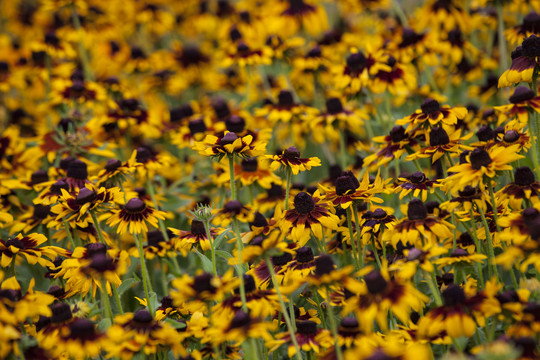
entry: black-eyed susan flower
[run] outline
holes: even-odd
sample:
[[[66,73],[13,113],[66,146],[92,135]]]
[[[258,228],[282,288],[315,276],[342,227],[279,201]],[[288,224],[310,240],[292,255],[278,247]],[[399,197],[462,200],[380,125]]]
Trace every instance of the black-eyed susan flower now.
[[[69,327],[64,331],[59,334],[58,339],[51,348],[46,349],[49,351],[55,356],[62,356],[66,354],[71,357],[78,360],[88,357],[95,357],[100,354],[106,339],[104,334],[98,331],[95,324],[91,321],[86,319],[78,318],[69,324]]]
[[[243,157],[252,157],[265,154],[267,144],[259,142],[259,143],[253,141],[253,135],[248,135],[244,137],[239,137],[233,132],[226,132],[221,138],[208,134],[202,142],[195,142],[193,149],[197,151],[202,155],[221,158],[226,155],[230,155],[234,154]]]
[[[505,186],[497,193],[500,199],[504,201],[504,199],[509,199],[509,204],[512,208],[517,210],[522,208],[523,201],[529,201],[532,205],[536,205],[540,200],[540,183],[535,179],[535,175],[530,168],[525,166],[516,168],[514,174],[514,181],[509,183]]]
[[[415,133],[408,134],[403,126],[395,126],[390,130],[389,135],[374,137],[372,140],[377,143],[380,143],[377,150],[372,154],[364,158],[364,164],[370,168],[370,170],[374,170],[383,165],[387,164],[395,159],[399,159],[408,149],[415,150],[419,148],[418,142],[415,138]]]
[[[529,113],[532,112],[540,113],[540,96],[536,96],[535,92],[527,87],[523,86],[517,86],[513,93],[509,98],[510,104],[499,106],[495,106],[494,109],[501,114],[500,122],[503,122],[508,119],[517,119],[521,124],[521,126],[525,126],[529,121]]]
[[[296,340],[300,349],[307,352],[312,351],[317,354],[332,346],[334,342],[331,335],[330,331],[326,329],[322,329],[318,328],[317,323],[310,320],[305,320],[303,321],[297,321],[296,324],[297,330],[295,334]],[[287,355],[291,359],[296,353],[296,349],[292,341],[291,335],[287,332],[285,333],[280,333],[276,335],[277,339],[268,343],[271,352],[277,350],[281,345],[285,344],[288,346]]]
[[[203,251],[208,251],[211,246],[210,241],[207,237],[206,229],[204,223],[198,220],[193,219],[189,230],[181,230],[170,228],[169,229],[172,233],[171,240],[173,243],[176,250],[190,249],[194,245],[199,245]],[[211,237],[214,238],[223,232],[223,229],[211,228],[208,231]]]
[[[152,208],[146,205],[144,201],[138,198],[132,198],[124,205],[120,209],[114,210],[112,215],[107,220],[107,224],[113,227],[117,226],[117,233],[122,234],[130,233],[133,234],[140,234],[148,232],[148,223],[156,229],[158,225],[158,219],[165,220],[164,212]]]
[[[499,79],[498,87],[507,87],[522,82],[531,83],[538,64],[538,59],[540,55],[540,38],[533,34],[524,39],[520,45],[511,53],[512,61],[510,68],[503,73]]]
[[[441,106],[438,101],[428,98],[422,103],[421,108],[417,110],[411,115],[396,121],[396,125],[409,125],[406,130],[407,134],[418,128],[424,128],[447,125],[448,126],[455,126],[459,119],[463,119],[467,114],[467,109],[464,107],[455,107],[453,108],[447,105]]]
[[[399,177],[394,189],[394,193],[399,193],[399,198],[402,199],[406,196],[412,192],[412,196],[416,197],[420,196],[422,201],[426,202],[428,193],[433,193],[438,182],[438,180],[433,180],[433,181],[426,177],[424,173],[417,171],[407,177]]]
[[[324,199],[331,202],[335,206],[341,206],[341,208],[345,209],[355,202],[362,201],[369,203],[381,203],[383,200],[375,196],[385,192],[385,183],[378,173],[376,177],[373,181],[370,181],[369,173],[365,172],[361,183],[351,171],[342,173],[342,175],[335,180],[335,190],[319,185],[320,188],[325,192]]]
[[[62,248],[55,246],[39,246],[48,241],[44,234],[33,233],[25,236],[21,234],[8,240],[4,240],[0,239],[0,249],[1,257],[0,264],[4,269],[11,265],[14,266],[18,258],[25,258],[28,263],[32,265],[39,264],[44,267],[53,266],[52,260],[59,256],[66,256],[70,253]]]
[[[104,347],[109,356],[118,357],[122,359],[129,359],[139,353],[147,355],[157,354],[159,352],[172,350],[173,354],[186,356],[188,354],[182,344],[185,336],[168,323],[157,321],[146,309],[142,309],[135,312],[116,316],[114,320],[114,324],[107,330],[107,340],[104,344]]]
[[[354,295],[347,299],[346,298],[343,310],[343,314],[355,313],[360,324],[360,328],[366,333],[370,332],[373,321],[376,321],[382,329],[386,329],[388,325],[387,320],[387,314],[389,309],[401,321],[406,324],[410,321],[410,315],[412,311],[420,311],[427,302],[429,298],[414,287],[412,283],[404,280],[390,279],[387,273],[376,270],[373,270],[364,276],[364,282],[353,281],[349,279],[344,286]]]
[[[487,151],[481,148],[474,149],[468,156],[468,161],[462,164],[455,165],[447,170],[453,174],[443,181],[451,186],[462,189],[464,186],[469,185],[474,187],[479,186],[485,188],[484,177],[486,177],[487,181],[496,176],[498,172],[512,169],[510,163],[524,157],[518,153],[519,145],[514,145],[506,148],[492,148]]]
[[[389,241],[395,248],[400,241],[404,244],[410,244],[421,249],[426,244],[436,244],[441,241],[451,238],[453,235],[451,230],[455,227],[451,224],[435,216],[428,214],[425,204],[420,199],[413,199],[408,203],[407,217],[393,225],[388,230],[383,233],[383,241]]]
[[[320,166],[321,164],[320,159],[316,157],[306,158],[300,158],[300,151],[296,147],[292,146],[287,149],[283,151],[281,155],[266,155],[266,158],[273,160],[270,166],[273,171],[275,171],[282,167],[289,169],[295,175],[302,171],[310,170],[314,166]]]
[[[422,148],[416,152],[404,158],[408,161],[421,158],[431,158],[433,164],[434,163],[446,154],[455,154],[460,153],[464,150],[472,150],[472,148],[463,144],[464,141],[472,137],[473,133],[470,133],[464,136],[461,136],[461,129],[456,130],[449,134],[445,131],[443,127],[433,127],[427,135],[428,139],[428,146]]]
[[[301,192],[296,195],[293,200],[294,208],[286,211],[284,217],[280,226],[284,232],[289,233],[293,240],[297,242],[302,246],[305,245],[311,236],[311,233],[319,239],[323,239],[323,233],[325,228],[332,229],[337,229],[339,222],[339,218],[331,212],[325,201],[322,201],[320,194],[317,190],[312,196],[305,192]]]

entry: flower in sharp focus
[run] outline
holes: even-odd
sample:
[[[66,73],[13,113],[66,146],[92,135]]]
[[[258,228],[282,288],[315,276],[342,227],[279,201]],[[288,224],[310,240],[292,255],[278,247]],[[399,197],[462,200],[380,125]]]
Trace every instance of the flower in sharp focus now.
[[[326,202],[322,201],[319,192],[317,191],[312,196],[305,192],[300,192],[295,196],[293,201],[294,207],[286,211],[280,226],[284,232],[288,232],[294,241],[298,242],[300,246],[304,246],[310,238],[312,232],[318,239],[322,239],[325,228],[336,230],[339,224],[339,218],[332,213]]]
[[[539,63],[540,53],[540,37],[533,34],[526,38],[511,54],[512,62],[510,68],[503,73],[499,79],[498,87],[506,87],[523,82],[532,83],[534,74]]]
[[[156,229],[158,226],[158,219],[164,220],[165,216],[163,212],[147,206],[144,201],[138,198],[132,198],[124,205],[120,209],[114,210],[112,215],[107,220],[107,224],[113,227],[117,226],[117,233],[122,234],[130,233],[137,235],[148,232],[148,227],[147,222]]]
[[[265,157],[272,160],[271,166],[270,166],[273,171],[277,170],[281,167],[290,169],[294,175],[298,174],[301,171],[311,170],[311,167],[316,166],[320,166],[321,162],[319,158],[315,157],[307,158],[300,158],[300,151],[296,147],[292,146],[287,149],[283,151],[281,155],[266,155]]]

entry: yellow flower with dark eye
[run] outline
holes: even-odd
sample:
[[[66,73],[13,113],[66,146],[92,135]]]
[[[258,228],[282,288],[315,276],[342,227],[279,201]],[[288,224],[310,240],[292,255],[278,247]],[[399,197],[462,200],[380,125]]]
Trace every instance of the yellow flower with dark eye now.
[[[499,79],[498,87],[506,87],[523,82],[531,83],[537,67],[540,61],[540,36],[532,35],[523,40],[522,44],[515,49],[511,54],[512,62],[510,68],[503,73]]]
[[[512,170],[511,163],[525,156],[519,154],[519,145],[514,145],[506,148],[504,147],[497,148],[493,147],[487,151],[483,149],[479,148],[474,149],[468,156],[468,161],[462,164],[456,165],[448,169],[448,171],[454,173],[442,182],[447,186],[462,189],[467,185],[475,187],[480,186],[483,190],[485,186],[484,177],[491,178],[496,176],[498,172],[506,170]],[[491,181],[489,178],[487,181]]]
[[[132,198],[124,205],[119,209],[113,211],[113,214],[107,220],[107,225],[114,227],[118,225],[117,233],[122,234],[130,233],[133,234],[140,234],[148,232],[147,222],[156,229],[158,226],[158,219],[164,220],[165,218],[164,212],[152,208],[146,205],[144,201],[138,198]]]
[[[540,201],[540,183],[536,180],[533,172],[530,168],[525,166],[526,167],[519,167],[515,169],[514,177],[514,181],[509,183],[497,192],[498,198],[502,200],[508,199],[510,207],[517,210],[522,208],[523,201],[530,201],[532,205],[537,205]]]
[[[272,339],[270,332],[274,327],[273,323],[254,316],[251,312],[247,313],[242,310],[213,313],[212,327],[207,330],[207,335],[211,343],[215,346],[221,345],[226,342],[230,342],[234,345],[240,345],[248,339],[261,339],[265,341],[271,341]]]
[[[452,237],[452,233],[453,225],[433,215],[428,215],[426,206],[420,199],[414,199],[408,203],[407,218],[396,223],[383,233],[382,237],[383,241],[389,241],[395,248],[400,240],[403,245],[410,244],[418,248],[422,248],[428,244],[436,244]]]
[[[452,265],[461,265],[478,263],[482,263],[487,257],[486,255],[473,253],[474,254],[469,254],[466,250],[457,248],[451,253],[449,257],[442,257],[437,259],[433,261],[433,264],[439,265],[439,270],[445,266]]]
[[[458,154],[465,150],[471,150],[473,148],[462,144],[464,141],[469,139],[473,134],[472,132],[462,137],[460,129],[453,131],[450,135],[445,131],[443,127],[433,127],[428,134],[428,146],[422,148],[416,152],[406,157],[405,160],[409,161],[421,158],[432,158],[432,164],[446,154],[452,154],[450,153]]]
[[[101,352],[103,346],[106,341],[104,335],[97,330],[95,324],[89,320],[85,319],[75,319],[59,334],[58,341],[48,350],[56,357],[60,357],[66,355],[77,360],[81,360],[90,357],[97,357]]]
[[[345,300],[345,302],[342,313],[345,315],[351,313],[355,313],[360,324],[360,328],[366,333],[372,332],[373,321],[377,321],[380,327],[384,330],[388,328],[387,316],[389,309],[401,321],[405,324],[409,323],[410,319],[410,315],[412,311],[421,311],[425,305],[430,299],[415,288],[412,283],[403,279],[390,279],[387,271],[372,270],[364,276],[363,283],[349,278],[345,284],[346,289],[354,295]],[[369,267],[362,271],[369,271]]]
[[[224,135],[220,138],[212,135],[207,135],[203,141],[194,143],[193,150],[198,151],[201,155],[221,158],[226,155],[230,155],[234,154],[243,157],[252,157],[262,155],[266,152],[266,143],[258,142],[254,142],[252,134],[243,137],[239,137],[233,132],[226,131]]]
[[[424,173],[418,171],[411,174],[408,178],[403,177],[399,177],[394,189],[394,193],[399,193],[399,198],[400,200],[412,192],[412,196],[415,197],[421,196],[421,200],[425,202],[427,198],[428,193],[434,193],[435,187],[439,181],[435,180],[432,181],[427,178]]]
[[[59,203],[51,208],[51,212],[56,214],[55,221],[51,222],[48,227],[60,228],[64,222],[68,222],[73,227],[77,226],[84,227],[89,226],[89,221],[93,222],[90,218],[90,212],[100,213],[106,211],[114,206],[115,202],[117,204],[124,202],[123,194],[119,187],[109,188],[100,187],[99,189],[89,184],[85,186],[72,194],[61,188],[62,195],[58,199]]]
[[[407,133],[414,132],[418,127],[427,128],[437,126],[455,126],[459,120],[464,119],[467,114],[467,109],[464,107],[457,107],[451,108],[450,106],[446,105],[441,106],[438,101],[428,98],[422,103],[421,108],[417,110],[411,115],[396,121],[396,125],[410,125],[406,130]]]
[[[389,181],[383,181],[379,174],[372,182],[367,171],[362,178],[362,182],[359,182],[355,175],[348,170],[335,180],[335,190],[319,185],[322,191],[325,192],[324,199],[330,202],[335,206],[339,206],[344,209],[349,208],[354,202],[363,201],[369,203],[382,203],[383,200],[375,196],[386,192],[385,185]]]
[[[324,228],[336,230],[339,224],[339,218],[331,212],[326,202],[321,200],[321,196],[317,190],[312,196],[305,192],[301,192],[295,196],[293,202],[294,208],[286,211],[280,226],[282,231],[290,233],[291,238],[301,246],[305,245],[309,239],[312,232],[318,239],[322,239]]]
[[[319,158],[315,157],[307,158],[300,158],[300,151],[296,147],[292,146],[287,149],[283,151],[281,155],[266,155],[265,157],[272,160],[272,162],[270,166],[273,171],[277,170],[281,167],[290,169],[294,175],[298,174],[301,171],[311,170],[311,167],[316,166],[321,166],[321,162]]]
[[[104,348],[108,355],[112,357],[118,357],[122,359],[131,359],[139,354],[144,354],[145,356],[154,355],[163,351],[172,351],[176,356],[180,355],[184,356],[188,354],[182,343],[186,335],[179,332],[168,323],[157,321],[146,309],[141,309],[133,313],[115,316],[114,323],[107,331],[107,342],[104,343]]]
[[[540,113],[540,96],[536,96],[534,91],[524,86],[518,86],[510,97],[509,100],[511,104],[499,106],[495,106],[494,108],[498,113],[502,114],[499,121],[500,123],[504,122],[508,119],[513,119],[517,118],[522,127],[526,125],[529,121],[530,114],[528,113],[532,110],[537,113]]]
[[[16,261],[17,256],[25,258],[29,264],[33,265],[38,264],[44,267],[50,267],[54,266],[52,260],[59,256],[66,256],[70,253],[62,248],[54,246],[46,246],[38,247],[47,241],[47,239],[43,234],[35,233],[24,236],[20,234],[15,237],[8,240],[7,241],[0,239],[0,253],[1,255],[0,264],[3,268],[7,268],[13,261]]]
[[[296,321],[296,330],[295,335],[299,348],[307,352],[311,351],[317,354],[323,350],[328,348],[333,345],[333,340],[330,331],[326,329],[319,329],[316,322],[310,320]],[[276,350],[282,345],[286,343],[288,347],[287,356],[292,359],[296,354],[296,350],[289,332],[283,332],[276,335],[276,340],[268,341],[267,344],[270,349],[270,353]]]

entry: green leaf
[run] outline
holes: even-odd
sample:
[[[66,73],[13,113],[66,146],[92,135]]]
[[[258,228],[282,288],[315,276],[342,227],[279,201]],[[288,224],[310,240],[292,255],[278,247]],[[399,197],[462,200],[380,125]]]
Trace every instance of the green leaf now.
[[[108,329],[111,325],[111,320],[108,318],[104,318],[106,319],[102,319],[98,324],[98,329],[102,331],[104,331]]]
[[[223,241],[229,233],[230,232],[229,230],[225,230],[214,239],[214,245],[215,249],[218,249]]]
[[[165,321],[166,322],[172,326],[173,328],[178,329],[182,329],[186,327],[187,325],[184,323],[168,318],[166,318]]]
[[[124,280],[118,288],[118,293],[120,297],[125,291],[126,291],[130,288],[136,283],[140,281],[134,278],[130,278],[125,280]]]
[[[207,257],[196,249],[194,248],[195,253],[198,255],[202,262],[202,266],[204,271],[210,273],[214,272],[213,271],[212,261]]]
[[[159,305],[157,298],[157,293],[153,292],[151,292],[149,293],[150,301],[151,306],[152,304],[152,309],[156,310]]]
[[[231,258],[233,258],[233,256],[227,252],[222,250],[216,250],[216,255],[217,255],[227,260]]]

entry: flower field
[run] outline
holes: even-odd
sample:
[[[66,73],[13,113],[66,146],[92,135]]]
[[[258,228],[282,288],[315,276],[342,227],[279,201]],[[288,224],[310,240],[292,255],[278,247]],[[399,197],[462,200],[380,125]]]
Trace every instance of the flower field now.
[[[540,359],[540,99],[537,82],[540,72],[540,0],[236,0],[17,0],[0,2],[0,359],[269,359],[380,360],[469,359],[492,360]]]

